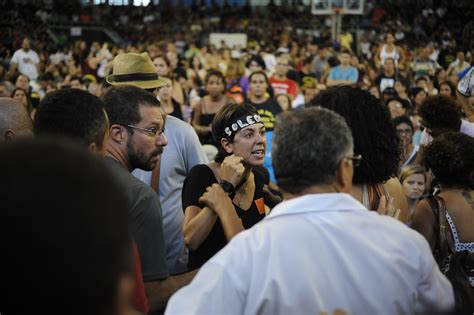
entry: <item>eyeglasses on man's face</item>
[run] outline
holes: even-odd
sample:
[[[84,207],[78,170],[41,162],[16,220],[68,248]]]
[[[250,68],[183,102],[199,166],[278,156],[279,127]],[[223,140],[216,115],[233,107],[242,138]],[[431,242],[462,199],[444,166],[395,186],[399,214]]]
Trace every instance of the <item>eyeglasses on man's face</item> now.
[[[347,159],[352,160],[352,163],[354,167],[356,167],[360,166],[360,164],[362,160],[362,155],[359,154],[359,155],[343,157],[343,159]]]
[[[164,134],[164,127],[163,129],[159,129],[154,127],[148,128],[143,128],[131,125],[124,125],[124,127],[126,127],[140,131],[150,136],[150,137],[154,137],[157,138]]]

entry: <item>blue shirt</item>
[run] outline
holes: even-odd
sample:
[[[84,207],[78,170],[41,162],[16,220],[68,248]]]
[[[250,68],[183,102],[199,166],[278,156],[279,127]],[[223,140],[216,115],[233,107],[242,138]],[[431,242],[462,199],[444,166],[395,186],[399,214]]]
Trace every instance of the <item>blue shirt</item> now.
[[[333,80],[349,80],[353,82],[354,83],[356,83],[358,78],[358,73],[357,69],[351,66],[347,67],[336,66],[336,67],[331,68],[330,73],[328,79]]]

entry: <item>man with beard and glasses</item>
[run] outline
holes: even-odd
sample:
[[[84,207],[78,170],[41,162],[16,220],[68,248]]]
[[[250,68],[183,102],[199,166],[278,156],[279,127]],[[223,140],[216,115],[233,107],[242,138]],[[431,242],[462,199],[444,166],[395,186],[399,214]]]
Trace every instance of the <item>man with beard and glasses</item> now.
[[[132,224],[132,234],[137,244],[141,261],[143,278],[149,305],[151,311],[158,311],[164,308],[169,298],[176,290],[190,282],[195,273],[170,276],[166,263],[166,252],[163,231],[163,222],[161,208],[158,196],[150,187],[135,177],[130,173],[136,168],[149,171],[154,169],[168,141],[164,133],[166,115],[161,111],[159,101],[149,92],[134,86],[114,86],[108,90],[102,99],[110,121],[110,131],[106,151],[106,163],[115,175],[117,180],[124,188],[129,203],[128,207],[130,220]]]
[[[208,160],[204,152],[194,129],[191,125],[169,114],[166,119],[166,135],[168,144],[154,170],[147,171],[137,168],[131,174],[148,185],[158,194],[161,205],[163,220],[163,231],[166,250],[166,261],[168,270],[171,275],[187,272],[188,256],[188,250],[185,244],[182,228],[184,217],[181,199],[183,184],[191,169],[196,165],[207,164]],[[107,77],[107,82],[114,86],[127,85],[138,87],[151,93],[156,97],[157,90],[166,85],[167,81],[158,75],[154,65],[147,53],[125,53],[117,55],[113,62],[113,73]]]

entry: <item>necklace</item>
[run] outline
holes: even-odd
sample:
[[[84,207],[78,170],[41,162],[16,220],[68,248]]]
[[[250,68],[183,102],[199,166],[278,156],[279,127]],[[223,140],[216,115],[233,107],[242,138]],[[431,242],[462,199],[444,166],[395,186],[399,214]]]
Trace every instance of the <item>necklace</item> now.
[[[246,194],[246,185],[240,185],[242,186],[238,189],[243,191],[239,191],[240,199],[238,203],[239,208],[242,208],[244,203],[244,199]]]
[[[237,186],[236,191],[238,192],[240,199],[238,203],[239,208],[242,208],[244,203],[244,199],[246,194],[246,187],[247,189],[246,180],[248,179],[245,179]]]

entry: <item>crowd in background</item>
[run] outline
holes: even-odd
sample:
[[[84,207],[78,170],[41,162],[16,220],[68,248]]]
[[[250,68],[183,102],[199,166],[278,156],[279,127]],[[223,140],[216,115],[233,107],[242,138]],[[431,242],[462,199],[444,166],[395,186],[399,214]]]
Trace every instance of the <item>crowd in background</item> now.
[[[119,72],[134,60],[141,60],[131,74],[158,75],[156,87],[142,85],[147,79],[128,80],[136,87],[155,94],[142,96],[174,118],[167,120],[165,132],[163,118],[160,113],[161,129],[142,128],[130,123],[120,125],[160,138],[161,152],[184,152],[184,145],[201,152],[197,165],[203,166],[206,159],[226,166],[242,163],[240,157],[231,155],[238,147],[230,140],[222,142],[225,124],[215,127],[228,111],[244,111],[256,126],[247,136],[260,139],[258,150],[245,147],[255,169],[240,175],[230,189],[240,203],[226,203],[230,213],[248,203],[258,214],[249,225],[217,213],[224,225],[218,249],[199,261],[185,261],[179,273],[200,267],[234,235],[263,219],[281,199],[271,158],[273,129],[283,112],[297,112],[310,107],[322,106],[335,111],[345,119],[354,140],[354,156],[344,157],[361,166],[355,171],[351,194],[369,210],[376,210],[388,203],[399,210],[390,214],[426,237],[433,251],[436,241],[433,229],[439,223],[426,219],[432,208],[422,196],[440,194],[451,208],[464,210],[472,207],[472,138],[474,134],[474,112],[472,104],[472,88],[474,56],[474,22],[470,20],[473,7],[470,1],[399,1],[367,1],[364,15],[344,16],[342,33],[335,41],[331,39],[331,17],[310,15],[308,6],[296,1],[277,6],[272,2],[265,7],[235,6],[205,6],[194,3],[190,6],[149,5],[145,7],[98,5],[83,5],[79,2],[43,1],[28,3],[16,2],[0,12],[2,37],[0,41],[0,96],[16,99],[25,107],[34,124],[39,106],[51,92],[78,89],[105,100],[117,93],[140,95],[137,91],[111,87],[130,74]],[[192,220],[211,208],[206,196],[215,192],[220,166],[192,172],[187,167],[173,175],[173,168],[160,165],[170,174],[161,178],[179,178],[176,183],[158,184],[166,224],[166,210],[181,216],[161,229],[173,228],[181,245],[171,249],[178,252],[187,245],[195,253],[206,239],[193,230]],[[60,30],[60,25],[92,26],[112,30],[121,37],[121,43],[77,37]],[[229,42],[209,43],[209,33],[245,33],[248,37],[246,45],[234,45]],[[472,240],[470,229],[472,216],[464,216],[453,215],[459,224],[450,223],[450,230],[460,229],[466,240]],[[260,199],[275,198],[275,203],[259,205],[244,189],[258,185]],[[174,185],[175,208],[164,203],[161,193]],[[474,252],[473,242],[463,242],[455,235],[456,246]],[[140,179],[151,186],[155,175],[148,172]],[[174,166],[178,153],[161,161]],[[196,146],[173,139],[196,138]],[[228,220],[239,223],[229,237]],[[230,132],[233,138],[245,128],[241,126]],[[118,132],[115,139],[117,147],[123,145]],[[203,200],[208,201],[205,208],[197,207]],[[305,170],[295,164],[303,178]],[[108,99],[112,114],[114,101]],[[183,208],[179,203],[183,188]],[[199,183],[203,191],[195,192]],[[207,225],[214,227],[214,218]]]

